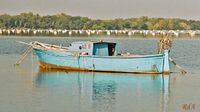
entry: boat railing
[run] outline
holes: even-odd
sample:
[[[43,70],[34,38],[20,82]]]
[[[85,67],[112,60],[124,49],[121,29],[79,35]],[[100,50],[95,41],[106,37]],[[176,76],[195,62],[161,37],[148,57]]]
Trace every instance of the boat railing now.
[[[56,45],[43,43],[35,41],[34,42],[30,42],[31,45],[35,48],[42,48],[46,50],[53,50],[62,51],[66,51],[69,49],[66,47],[64,47],[60,45],[61,46]]]

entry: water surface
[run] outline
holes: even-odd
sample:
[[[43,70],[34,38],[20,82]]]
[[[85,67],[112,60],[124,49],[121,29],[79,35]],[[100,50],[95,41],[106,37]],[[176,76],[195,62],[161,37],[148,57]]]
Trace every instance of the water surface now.
[[[153,75],[116,74],[106,73],[71,72],[55,71],[39,71],[36,57],[31,53],[24,62],[18,67],[12,66],[27,47],[28,46],[16,43],[16,41],[23,41],[27,42],[34,41],[38,41],[67,46],[73,41],[82,40],[99,40],[99,38],[67,38],[41,37],[0,37],[0,92],[0,111],[3,112],[66,112],[123,112],[159,112],[157,111],[163,112],[194,111],[200,111],[200,88],[199,90],[200,84],[199,82],[200,78],[200,58],[199,60],[200,52],[200,39],[175,39],[173,42],[173,46],[171,51],[171,55],[179,65],[186,69],[188,73],[184,75],[178,74],[172,74],[171,76]],[[116,42],[119,44],[118,50],[137,54],[146,54],[155,53],[157,50],[157,39],[125,38],[101,38],[102,40],[106,40]],[[194,104],[196,108],[190,108],[194,110],[185,110],[184,105],[187,104]],[[172,66],[171,66],[173,71],[179,72]]]

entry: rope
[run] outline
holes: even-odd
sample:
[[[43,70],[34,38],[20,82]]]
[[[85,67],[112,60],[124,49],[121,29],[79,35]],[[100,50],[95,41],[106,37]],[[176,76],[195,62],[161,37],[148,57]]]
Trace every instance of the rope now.
[[[187,72],[179,65],[171,58],[168,59],[174,64],[176,68],[180,70],[182,74],[186,74]]]
[[[20,65],[20,64],[26,57],[32,50],[32,46],[29,46],[19,59],[18,59],[14,65]]]

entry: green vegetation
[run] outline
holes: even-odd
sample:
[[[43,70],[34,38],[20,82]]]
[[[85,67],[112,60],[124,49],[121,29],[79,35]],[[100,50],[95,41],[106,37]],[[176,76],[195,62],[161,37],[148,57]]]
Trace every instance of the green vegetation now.
[[[13,16],[5,14],[0,15],[0,28],[20,28],[41,29],[50,29],[48,28],[56,29],[77,30],[89,30],[87,29],[94,30],[125,30],[129,29],[134,30],[200,30],[200,21],[198,20],[188,20],[173,18],[149,18],[145,16],[137,18],[133,18],[123,19],[120,18],[111,20],[96,20],[85,17],[75,16],[77,17],[70,16],[63,13],[55,15],[51,15],[41,16],[37,14],[29,13],[22,13],[19,15],[13,15]]]

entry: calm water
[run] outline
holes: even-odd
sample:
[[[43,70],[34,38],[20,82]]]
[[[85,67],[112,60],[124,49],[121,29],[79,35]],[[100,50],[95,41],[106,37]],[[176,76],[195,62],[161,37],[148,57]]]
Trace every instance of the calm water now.
[[[173,46],[171,51],[171,55],[176,62],[186,69],[188,73],[184,75],[178,74],[173,74],[169,77],[160,75],[147,75],[121,74],[99,73],[76,72],[72,72],[50,71],[52,72],[39,71],[36,58],[33,54],[30,54],[20,67],[16,67],[12,66],[15,62],[27,47],[27,46],[16,43],[15,41],[26,41],[24,42],[37,41],[55,44],[69,45],[71,42],[79,40],[100,40],[96,38],[73,38],[35,37],[0,37],[0,112],[169,112],[195,111],[200,112],[200,43],[200,39],[175,39],[173,42]],[[100,38],[103,40],[107,40],[117,42],[119,43],[119,50],[126,52],[128,51],[132,53],[147,54],[156,52],[157,44],[158,39],[149,39],[113,38]],[[172,66],[172,70],[178,72],[173,65]],[[189,104],[191,105],[189,109]]]

